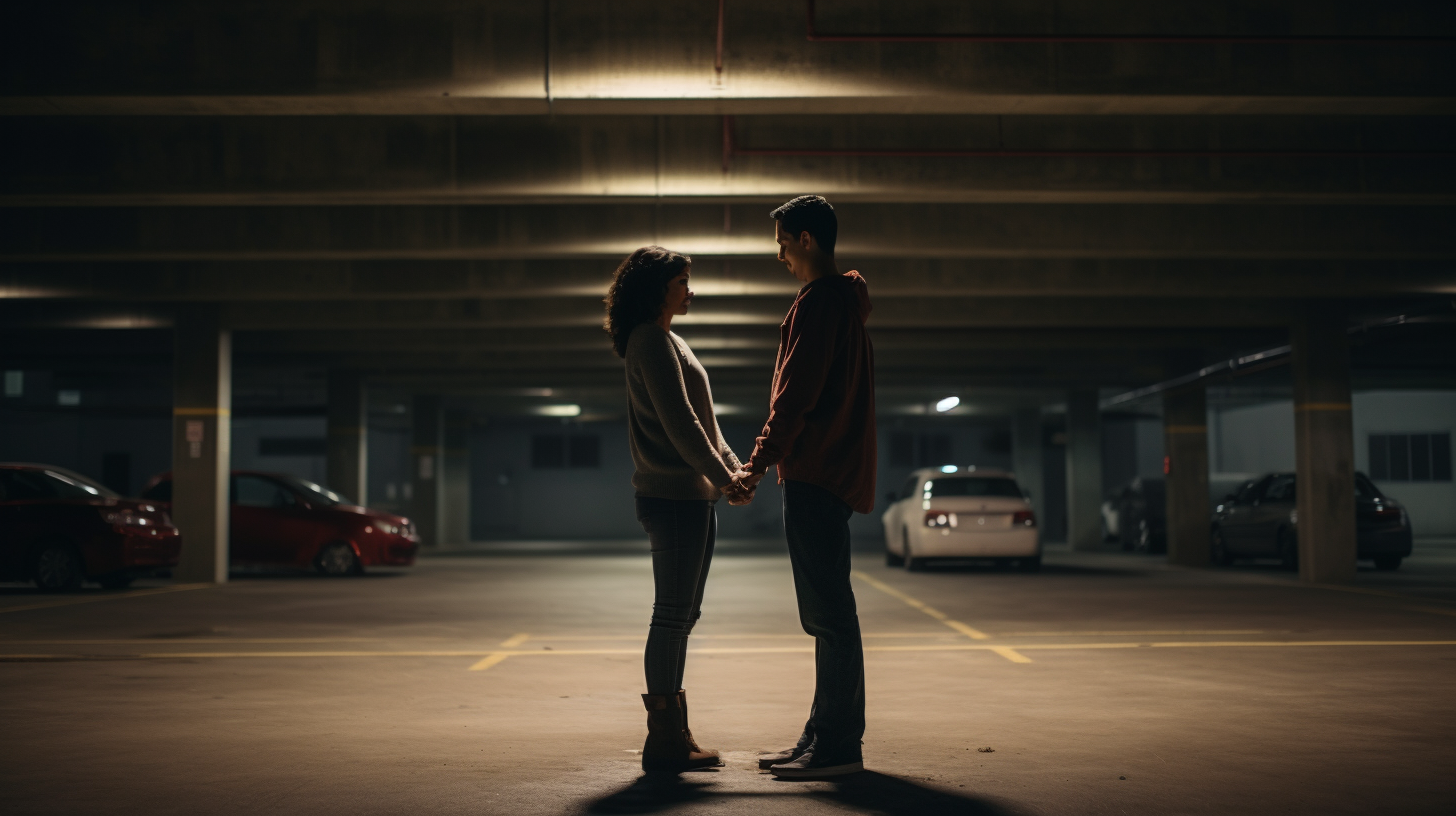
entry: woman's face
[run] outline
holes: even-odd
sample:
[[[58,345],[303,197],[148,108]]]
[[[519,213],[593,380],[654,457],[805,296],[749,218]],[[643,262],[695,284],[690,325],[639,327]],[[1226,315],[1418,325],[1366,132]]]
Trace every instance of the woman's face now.
[[[669,281],[663,309],[665,314],[672,315],[687,315],[694,294],[689,287],[690,267]]]

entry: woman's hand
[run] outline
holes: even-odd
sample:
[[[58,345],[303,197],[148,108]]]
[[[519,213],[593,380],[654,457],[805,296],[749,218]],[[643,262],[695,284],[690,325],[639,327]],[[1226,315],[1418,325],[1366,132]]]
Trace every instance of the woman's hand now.
[[[756,488],[750,488],[743,485],[737,481],[733,481],[721,488],[721,492],[728,498],[730,506],[740,506],[749,504],[752,500]]]

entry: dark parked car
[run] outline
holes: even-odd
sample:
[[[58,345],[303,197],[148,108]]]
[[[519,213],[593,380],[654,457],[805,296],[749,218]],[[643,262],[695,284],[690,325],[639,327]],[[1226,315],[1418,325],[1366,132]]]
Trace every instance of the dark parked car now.
[[[179,562],[180,537],[161,506],[156,503],[123,498],[92,480],[62,468],[40,464],[0,463],[0,580],[32,580],[42,591],[76,590],[84,580],[93,580],[108,588],[126,587],[137,577],[173,567]]]
[[[1145,553],[1157,553],[1166,552],[1166,512],[1165,483],[1164,479],[1139,477],[1132,480],[1113,494],[1103,506],[1109,535],[1121,543],[1123,548]]]
[[[1297,538],[1296,478],[1294,473],[1273,473],[1247,482],[1215,509],[1212,532],[1213,560],[1220,564],[1228,564],[1240,557],[1278,558],[1286,568],[1295,569],[1298,563]],[[1355,486],[1357,537],[1357,558],[1373,560],[1377,569],[1394,570],[1412,551],[1412,531],[1407,513],[1400,503],[1382,494],[1363,473],[1355,473]]]
[[[230,564],[312,567],[325,574],[339,575],[359,573],[371,566],[408,566],[414,563],[420,540],[408,519],[358,506],[338,494],[309,481],[286,475],[234,470],[230,479]],[[170,473],[155,478],[142,496],[170,508],[172,485]]]

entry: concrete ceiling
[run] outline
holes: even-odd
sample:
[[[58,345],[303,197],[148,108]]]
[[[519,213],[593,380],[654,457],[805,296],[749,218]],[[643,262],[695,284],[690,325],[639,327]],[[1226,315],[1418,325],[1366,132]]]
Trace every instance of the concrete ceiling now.
[[[0,362],[14,366],[43,354],[40,328],[165,328],[177,310],[217,303],[244,362],[364,369],[380,385],[473,393],[490,388],[612,389],[618,364],[600,337],[601,296],[616,260],[640,244],[659,243],[693,254],[697,307],[681,327],[725,391],[761,402],[777,326],[797,286],[775,261],[768,209],[792,195],[817,191],[835,202],[841,218],[840,260],[870,280],[881,384],[910,401],[957,388],[999,405],[1045,401],[1067,387],[1137,387],[1238,352],[1283,342],[1287,326],[1312,310],[1341,312],[1355,323],[1404,313],[1449,314],[1456,279],[1456,6],[1426,2],[1123,3],[824,0],[807,27],[806,4],[744,0],[716,4],[547,0],[507,3],[299,1],[228,5],[10,4],[0,16]],[[1410,382],[1456,376],[1441,331],[1386,337],[1411,361]],[[972,42],[970,36],[1028,36],[1036,42]]]

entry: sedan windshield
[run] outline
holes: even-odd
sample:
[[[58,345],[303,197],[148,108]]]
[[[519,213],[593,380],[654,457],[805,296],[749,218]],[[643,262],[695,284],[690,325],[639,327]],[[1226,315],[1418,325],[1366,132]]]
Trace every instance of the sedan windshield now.
[[[344,496],[315,483],[294,477],[283,477],[283,481],[304,494],[305,499],[312,503],[328,506],[343,504],[354,504]]]
[[[925,482],[924,491],[927,498],[942,497],[999,497],[1022,498],[1022,493],[1014,480],[1005,478],[983,477],[953,477],[949,478],[939,478]]]

